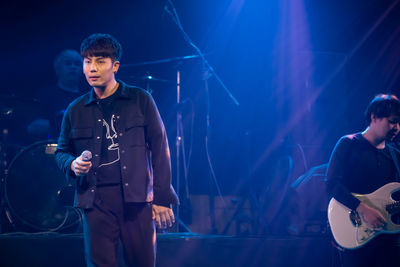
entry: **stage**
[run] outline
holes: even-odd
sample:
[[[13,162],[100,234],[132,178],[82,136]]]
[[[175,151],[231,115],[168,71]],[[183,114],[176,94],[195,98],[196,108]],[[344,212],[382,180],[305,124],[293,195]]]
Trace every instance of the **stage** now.
[[[324,237],[236,237],[213,235],[205,235],[182,233],[157,234],[157,266],[161,267],[166,266],[280,266],[337,266],[337,252],[330,243],[330,238]],[[57,266],[79,267],[84,266],[84,257],[83,238],[82,234],[60,234],[56,233],[42,234],[38,233],[34,234],[12,233],[0,236],[0,265],[9,267],[26,266],[32,267]]]

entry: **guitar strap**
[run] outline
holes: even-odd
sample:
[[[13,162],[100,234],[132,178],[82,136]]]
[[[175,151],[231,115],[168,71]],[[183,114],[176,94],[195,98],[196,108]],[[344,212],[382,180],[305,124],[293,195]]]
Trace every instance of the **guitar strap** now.
[[[396,182],[399,182],[400,173],[400,169],[397,156],[396,155],[395,149],[391,144],[387,144],[388,148],[394,163],[397,171]]]

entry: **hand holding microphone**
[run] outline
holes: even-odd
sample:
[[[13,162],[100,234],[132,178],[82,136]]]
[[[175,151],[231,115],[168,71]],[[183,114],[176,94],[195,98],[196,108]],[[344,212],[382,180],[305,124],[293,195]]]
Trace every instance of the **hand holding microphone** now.
[[[92,158],[92,154],[90,151],[86,150],[84,151],[83,151],[81,155],[74,160],[72,161],[71,166],[70,165],[72,171],[74,172],[76,176],[83,176],[87,174],[92,166],[91,160]]]

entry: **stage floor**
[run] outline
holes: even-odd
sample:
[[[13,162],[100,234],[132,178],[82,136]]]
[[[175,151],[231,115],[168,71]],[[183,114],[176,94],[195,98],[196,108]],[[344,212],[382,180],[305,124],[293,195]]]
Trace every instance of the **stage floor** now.
[[[206,235],[183,233],[157,234],[157,267],[184,266],[294,266],[337,266],[337,251],[332,246],[328,237],[259,237],[237,237],[213,235]],[[56,233],[40,234],[9,233],[0,235],[0,265],[10,267],[25,266],[29,267],[60,266],[76,267],[84,266],[84,251],[82,234],[60,234]]]

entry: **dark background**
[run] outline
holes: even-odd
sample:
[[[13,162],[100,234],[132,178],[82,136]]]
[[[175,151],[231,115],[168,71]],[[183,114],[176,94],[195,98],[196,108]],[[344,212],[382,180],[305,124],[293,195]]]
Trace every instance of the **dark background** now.
[[[310,168],[328,161],[330,152],[340,136],[365,129],[363,110],[374,95],[384,92],[399,93],[400,52],[399,45],[400,1],[375,0],[333,1],[316,1],[284,0],[280,1],[244,0],[174,0],[177,12],[187,33],[203,52],[222,80],[241,105],[237,107],[212,75],[209,79],[211,127],[210,131],[209,152],[218,182],[224,195],[239,195],[250,184],[259,195],[276,179],[286,180],[285,166],[279,165],[280,159],[290,156],[294,159],[293,172],[289,179],[293,180]],[[2,97],[13,95],[26,99],[32,98],[37,90],[54,83],[53,59],[64,48],[78,49],[82,40],[94,32],[108,33],[116,37],[124,47],[120,70],[117,77],[129,83],[144,87],[148,85],[140,78],[148,74],[170,82],[153,80],[149,83],[165,123],[168,132],[175,175],[176,98],[175,79],[178,66],[182,76],[182,98],[187,100],[181,108],[184,124],[186,154],[192,142],[193,149],[188,176],[190,194],[216,193],[214,183],[211,179],[205,148],[206,108],[202,63],[198,58],[167,63],[136,66],[125,66],[142,62],[196,54],[194,50],[186,41],[164,8],[167,2],[154,0],[140,1],[76,1],[30,2],[14,0],[2,3],[0,12],[2,64],[0,80]],[[194,117],[194,132],[190,128]]]

